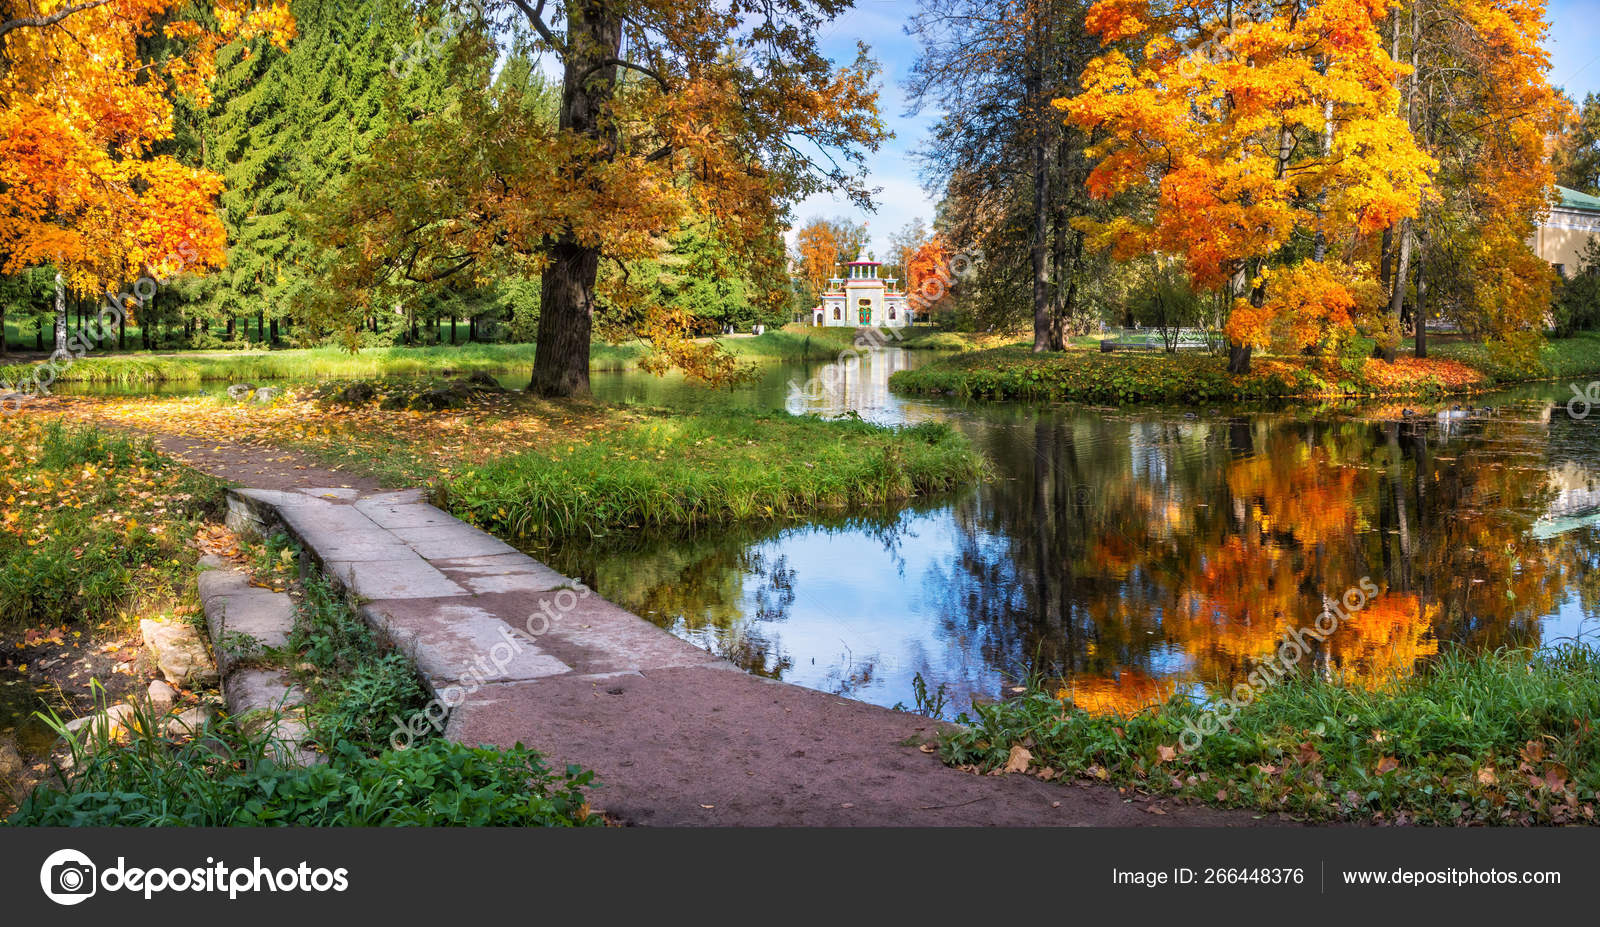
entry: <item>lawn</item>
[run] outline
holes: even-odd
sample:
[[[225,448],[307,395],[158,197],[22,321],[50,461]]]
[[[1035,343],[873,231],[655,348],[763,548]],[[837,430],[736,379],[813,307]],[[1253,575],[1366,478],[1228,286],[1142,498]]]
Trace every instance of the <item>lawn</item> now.
[[[91,354],[59,370],[56,381],[111,384],[237,382],[438,375],[445,376],[478,371],[519,376],[531,375],[536,348],[532,343],[504,344],[473,343],[454,346],[368,348],[353,354],[339,347],[273,350],[201,351],[182,353],[111,352]],[[719,339],[725,349],[739,359],[751,362],[831,359],[841,346],[803,332],[783,329],[754,337],[731,337]],[[648,348],[642,341],[622,344],[595,343],[591,351],[591,371],[635,370]],[[0,380],[15,382],[28,374],[37,362],[16,361],[0,368]]]
[[[1199,353],[1129,352],[1104,353],[1073,349],[1059,353],[1035,354],[1023,344],[959,354],[891,376],[890,387],[901,393],[942,393],[984,399],[1044,399],[1108,403],[1163,402],[1167,403],[1302,398],[1434,397],[1482,391],[1509,382],[1600,374],[1600,333],[1589,333],[1572,338],[1552,341],[1543,346],[1539,368],[1519,371],[1499,362],[1483,345],[1468,343],[1441,344],[1427,360],[1404,355],[1391,365],[1367,358],[1330,370],[1304,358],[1256,357],[1250,374],[1236,377],[1226,372],[1224,358]]]
[[[461,408],[436,411],[392,408],[395,390],[426,389],[426,384],[391,385],[369,398],[348,402],[332,384],[300,391],[265,405],[232,403],[219,396],[54,398],[51,407],[87,421],[104,420],[145,430],[303,450],[339,468],[374,475],[388,484],[429,486],[456,515],[507,536],[551,537],[645,526],[681,529],[708,523],[777,519],[885,505],[970,484],[983,474],[983,461],[961,434],[938,423],[899,430],[851,420],[835,421],[715,407],[690,411],[610,404],[593,400],[548,401],[516,393],[488,393]]]

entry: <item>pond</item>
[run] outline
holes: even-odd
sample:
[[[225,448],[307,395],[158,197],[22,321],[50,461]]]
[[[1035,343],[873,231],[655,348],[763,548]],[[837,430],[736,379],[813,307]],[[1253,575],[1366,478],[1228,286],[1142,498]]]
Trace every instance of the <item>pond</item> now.
[[[887,377],[940,355],[890,348],[862,355],[858,364],[764,364],[757,381],[723,391],[639,372],[594,374],[600,398],[665,405],[729,405],[861,418],[892,425],[939,419],[965,432],[994,465],[991,479],[966,491],[887,512],[790,524],[705,530],[688,536],[636,532],[531,552],[654,622],[759,674],[883,705],[916,705],[919,685],[958,711],[972,698],[997,699],[1034,673],[1058,680],[1090,708],[1132,709],[1184,690],[1234,684],[1276,649],[1286,630],[1310,627],[1325,606],[1369,580],[1380,592],[1316,650],[1319,670],[1369,684],[1404,673],[1449,647],[1546,646],[1600,632],[1600,414],[1577,420],[1566,411],[1567,384],[1539,384],[1472,399],[1473,409],[1405,416],[1403,405],[1361,409],[1101,408],[1071,405],[986,404],[892,395]],[[30,693],[0,691],[0,731],[26,714]],[[127,393],[185,393],[217,388],[176,384]]]
[[[925,355],[889,348],[850,366],[793,364],[767,368],[758,382],[718,394],[716,401],[801,412],[852,414],[889,424],[943,419],[966,433],[994,464],[993,478],[967,491],[886,513],[785,525],[707,530],[686,537],[635,533],[534,551],[614,601],[758,674],[883,705],[917,705],[919,686],[958,711],[972,698],[995,699],[1034,673],[1061,680],[1087,708],[1132,709],[1187,689],[1235,684],[1278,647],[1285,630],[1311,626],[1325,605],[1371,583],[1377,592],[1313,653],[1319,671],[1368,684],[1405,673],[1448,647],[1539,646],[1592,635],[1600,622],[1600,416],[1578,421],[1562,407],[1564,384],[1541,385],[1472,400],[1476,409],[1405,416],[1402,407],[1361,410],[1108,409],[1063,405],[974,404],[896,397],[886,389],[889,372],[922,362]],[[599,396],[666,404],[707,402],[707,391],[678,379],[619,372],[594,377]]]

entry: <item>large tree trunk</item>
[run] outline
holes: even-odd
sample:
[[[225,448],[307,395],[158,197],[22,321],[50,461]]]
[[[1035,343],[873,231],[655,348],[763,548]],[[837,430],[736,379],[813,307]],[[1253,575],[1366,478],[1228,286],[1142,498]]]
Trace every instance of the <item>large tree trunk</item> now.
[[[1400,224],[1399,235],[1399,254],[1391,291],[1388,313],[1390,323],[1396,336],[1399,336],[1402,311],[1408,283],[1411,257],[1414,236],[1411,221],[1405,218]],[[1395,344],[1379,345],[1376,355],[1386,362],[1393,362],[1397,355]]]
[[[1042,16],[1036,12],[1030,25],[1029,60],[1025,83],[1031,135],[1030,144],[1033,175],[1033,226],[1030,245],[1034,323],[1034,353],[1052,351],[1051,336],[1052,314],[1049,271],[1050,156],[1050,129],[1052,122],[1048,103],[1044,98],[1045,56],[1048,43],[1043,33]]]
[[[1418,240],[1416,298],[1416,303],[1414,312],[1415,328],[1415,357],[1425,359],[1428,355],[1426,327],[1427,321],[1427,261],[1429,240],[1425,226]]]
[[[1396,338],[1400,338],[1402,310],[1408,283],[1409,266],[1414,236],[1413,223],[1408,219],[1403,219],[1399,228],[1399,253],[1391,288],[1389,308],[1389,323]],[[1413,102],[1417,89],[1417,71],[1419,64],[1420,32],[1420,0],[1412,5],[1410,28],[1410,59],[1411,71],[1402,103],[1401,115],[1414,129]],[[1376,354],[1385,362],[1394,362],[1397,353],[1395,344],[1380,345]],[[1396,15],[1393,48],[1398,53],[1398,19]]]
[[[588,369],[594,307],[594,291],[600,255],[600,249],[579,244],[569,232],[551,240],[541,288],[541,308],[533,373],[529,390],[546,398],[585,395],[590,390]],[[567,5],[568,26],[559,127],[604,143],[595,160],[605,162],[614,157],[617,144],[617,128],[609,106],[615,94],[622,28],[622,12],[612,0],[588,0]],[[581,174],[574,182],[584,183]]]
[[[68,318],[63,277],[58,273],[55,277],[55,354],[63,356],[67,354],[68,329]]]
[[[533,377],[529,389],[540,396],[561,397],[585,395],[589,392],[589,360],[593,313],[593,294],[600,254],[597,248],[582,246],[571,240],[563,240],[552,249],[550,263],[542,277],[540,314]]]
[[[1233,343],[1230,339],[1227,372],[1234,375],[1249,374],[1253,350],[1253,345]],[[1264,304],[1266,295],[1264,285],[1257,284],[1251,289],[1249,300],[1254,307],[1259,308]],[[1242,288],[1246,276],[1242,273],[1237,273],[1233,279],[1232,286],[1235,292]],[[1261,269],[1258,262],[1253,276],[1260,277]]]

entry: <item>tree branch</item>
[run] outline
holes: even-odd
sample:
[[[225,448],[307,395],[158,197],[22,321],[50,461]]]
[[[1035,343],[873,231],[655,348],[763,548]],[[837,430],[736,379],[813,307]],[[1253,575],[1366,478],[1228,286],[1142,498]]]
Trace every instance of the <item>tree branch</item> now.
[[[0,39],[13,30],[23,28],[45,28],[55,24],[76,13],[105,5],[112,0],[88,0],[86,2],[66,7],[51,14],[14,19],[0,23]]]

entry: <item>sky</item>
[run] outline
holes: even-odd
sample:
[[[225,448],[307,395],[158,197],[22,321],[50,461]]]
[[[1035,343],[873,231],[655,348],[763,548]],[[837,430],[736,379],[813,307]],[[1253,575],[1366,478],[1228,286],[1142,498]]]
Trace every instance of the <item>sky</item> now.
[[[857,40],[866,42],[882,67],[880,104],[887,124],[895,136],[867,161],[871,176],[867,186],[880,188],[874,213],[864,213],[843,198],[820,194],[800,202],[794,211],[797,226],[815,217],[839,217],[868,222],[873,248],[880,259],[889,254],[889,237],[918,216],[931,224],[936,200],[921,188],[914,152],[940,114],[928,111],[913,117],[908,113],[903,85],[919,53],[916,41],[905,34],[904,25],[917,9],[917,0],[857,0],[854,8],[818,34],[822,51],[841,64],[854,59]],[[1551,81],[1581,102],[1586,92],[1600,93],[1600,0],[1549,0]]]

